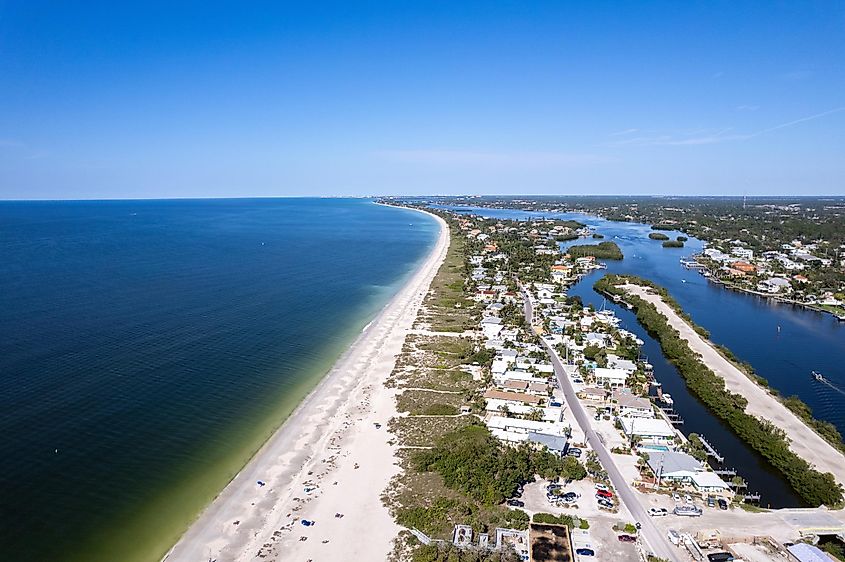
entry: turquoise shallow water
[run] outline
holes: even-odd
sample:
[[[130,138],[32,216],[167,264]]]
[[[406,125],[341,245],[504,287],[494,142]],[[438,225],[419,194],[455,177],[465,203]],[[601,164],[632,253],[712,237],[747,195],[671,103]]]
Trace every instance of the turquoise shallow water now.
[[[224,485],[379,310],[432,247],[438,230],[435,221],[415,212],[382,207],[365,200],[317,199],[67,202],[0,202],[0,436],[0,560],[156,560],[194,515]]]

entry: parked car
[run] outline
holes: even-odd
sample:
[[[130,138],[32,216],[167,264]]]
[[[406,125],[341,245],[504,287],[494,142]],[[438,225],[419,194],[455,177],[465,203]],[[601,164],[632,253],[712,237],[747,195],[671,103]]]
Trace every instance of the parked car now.
[[[593,487],[597,490],[603,490],[608,491],[609,489],[610,488],[606,485],[601,483],[596,483]]]
[[[603,498],[599,498],[598,501],[598,505],[602,507],[604,507],[608,509],[612,509],[614,507],[614,503],[611,501],[607,499]]]
[[[509,506],[514,507],[519,507],[521,508],[525,506],[525,504],[523,501],[516,499],[510,499],[505,503]]]
[[[618,540],[621,542],[630,542],[628,543],[636,542],[637,538],[635,536],[624,534],[618,536]]]
[[[648,512],[650,516],[655,517],[664,516],[668,515],[668,510],[665,508],[649,508]]]
[[[709,562],[730,562],[734,560],[734,556],[727,552],[718,552],[716,553],[712,553],[707,555]]]
[[[727,510],[728,508],[728,504],[726,500],[720,497],[717,501],[719,509],[723,510]]]
[[[680,495],[676,493],[673,493],[672,495],[673,499],[675,502],[679,502],[682,500]]]
[[[582,453],[581,449],[577,448],[569,448],[566,454],[569,456],[576,457],[576,458],[580,457]]]
[[[603,498],[607,498],[608,499],[613,497],[613,494],[608,490],[602,490],[600,489],[596,491],[596,495]]]
[[[715,507],[716,503],[715,501],[715,497],[711,495],[708,495],[707,499],[707,503],[708,507]]]
[[[693,502],[693,501],[692,497],[688,494],[687,493],[684,497],[684,499],[685,503],[692,504]]]
[[[588,548],[580,548],[575,550],[577,555],[586,556],[593,556],[596,554],[595,553],[592,549]]]

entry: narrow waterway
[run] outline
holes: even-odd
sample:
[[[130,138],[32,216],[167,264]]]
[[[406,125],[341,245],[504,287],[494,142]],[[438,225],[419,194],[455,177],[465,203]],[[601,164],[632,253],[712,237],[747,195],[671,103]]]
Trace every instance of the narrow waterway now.
[[[784,395],[797,395],[812,408],[817,418],[832,422],[841,432],[845,430],[845,332],[845,326],[829,315],[776,303],[763,298],[727,290],[708,281],[696,272],[682,267],[679,259],[700,251],[704,243],[691,237],[683,249],[664,249],[660,242],[649,239],[650,225],[614,222],[592,216],[572,213],[554,214],[512,210],[452,206],[453,210],[494,218],[523,220],[543,217],[578,220],[619,245],[625,256],[624,260],[607,262],[607,272],[638,275],[664,286],[696,323],[707,329],[713,341],[731,349],[738,358],[748,363],[776,389]],[[684,381],[662,355],[658,343],[647,335],[631,312],[604,299],[591,288],[604,271],[586,277],[569,289],[569,294],[581,296],[585,304],[609,307],[623,320],[624,327],[637,334],[644,342],[643,351],[655,368],[655,377],[675,399],[676,411],[685,419],[682,432],[703,434],[725,458],[725,467],[734,467],[749,483],[749,490],[762,493],[762,505],[781,507],[801,505],[801,501],[782,478],[758,455],[740,440],[687,391]],[[822,372],[831,384],[817,382],[809,375],[812,370]],[[569,244],[591,244],[599,241],[582,239]],[[671,238],[681,233],[666,232]]]

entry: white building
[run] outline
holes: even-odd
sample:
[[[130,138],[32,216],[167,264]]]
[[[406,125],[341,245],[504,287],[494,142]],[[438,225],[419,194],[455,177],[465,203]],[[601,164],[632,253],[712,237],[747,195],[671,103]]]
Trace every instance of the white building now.
[[[673,442],[675,437],[675,432],[671,424],[660,418],[628,417],[622,417],[618,419],[623,428],[625,435],[630,439],[635,438],[639,438],[642,443],[659,444],[669,444]]]
[[[486,424],[492,435],[501,440],[508,442],[521,442],[527,440],[530,432],[559,436],[565,436],[569,429],[567,425],[561,422],[534,421],[530,420],[500,416],[493,416],[487,420]]]
[[[629,374],[625,369],[601,368],[599,367],[594,370],[594,374],[597,386],[608,386],[611,388],[624,387]]]

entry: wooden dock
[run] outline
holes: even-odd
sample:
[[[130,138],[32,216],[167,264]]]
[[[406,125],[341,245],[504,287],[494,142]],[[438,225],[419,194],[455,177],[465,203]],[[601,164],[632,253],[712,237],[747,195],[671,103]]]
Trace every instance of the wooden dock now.
[[[724,457],[718,453],[714,447],[707,441],[703,435],[698,436],[708,456],[714,458],[721,465],[724,461]]]

